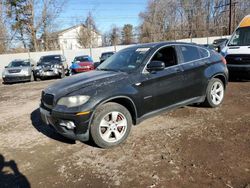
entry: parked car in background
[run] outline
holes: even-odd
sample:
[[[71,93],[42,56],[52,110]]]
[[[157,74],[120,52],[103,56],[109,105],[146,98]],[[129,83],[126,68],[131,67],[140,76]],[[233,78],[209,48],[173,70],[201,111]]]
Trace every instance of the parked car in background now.
[[[226,38],[220,38],[222,39],[217,39],[213,41],[213,45],[214,49],[218,52],[222,52],[221,51],[225,46],[228,41],[228,39]]]
[[[9,65],[5,67],[4,71],[3,69],[2,78],[4,83],[25,82],[23,81],[33,81],[34,77],[33,76],[33,71],[34,61],[30,59],[26,60],[15,60],[9,63]]]
[[[224,97],[224,93],[228,79],[228,72],[225,59],[219,54],[213,50],[210,50],[204,47],[188,43],[164,42],[139,45],[131,47],[121,50],[105,61],[94,71],[81,74],[58,81],[44,89],[42,93],[40,109],[42,119],[45,123],[53,126],[61,134],[69,138],[84,141],[88,140],[90,136],[99,147],[108,148],[122,143],[128,136],[133,124],[138,124],[143,120],[164,111],[195,103],[203,103],[210,107],[217,107],[222,104]]]
[[[58,77],[63,78],[69,72],[68,67],[68,63],[67,65],[66,58],[62,55],[45,55],[47,56],[42,56],[37,64],[36,68],[34,70],[34,79],[36,80],[39,79],[37,78],[42,79],[50,77]]]
[[[116,52],[105,52],[101,54],[100,60],[100,64],[106,60],[114,54]]]
[[[95,69],[93,60],[90,56],[86,55],[82,55],[84,56],[79,56],[75,57],[73,61],[71,66],[70,67],[70,75],[73,75],[79,73],[90,71]]]
[[[234,32],[226,45],[226,47],[222,50],[221,54],[225,57],[228,63],[227,66],[229,70],[230,76],[235,77],[242,77],[242,76],[250,79],[250,15],[244,17],[243,20],[242,20],[239,25]]]
[[[215,50],[214,46],[210,44],[204,44],[203,46],[209,49]]]
[[[99,62],[95,62],[94,65],[96,69],[101,63],[102,63],[116,53],[111,51],[109,52],[105,52],[101,54],[100,61]]]

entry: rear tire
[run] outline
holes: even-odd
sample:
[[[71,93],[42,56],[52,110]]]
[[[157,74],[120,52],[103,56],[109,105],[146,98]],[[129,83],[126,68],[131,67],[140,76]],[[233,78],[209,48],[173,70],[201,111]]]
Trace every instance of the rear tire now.
[[[212,78],[209,82],[207,87],[206,96],[206,101],[205,99],[204,105],[209,107],[213,108],[217,107],[221,105],[224,99],[224,94],[225,88],[223,83],[220,79],[216,78]]]
[[[91,124],[90,131],[92,138],[96,145],[102,148],[108,148],[119,145],[120,144],[125,141],[129,134],[132,126],[132,118],[130,112],[123,106],[117,103],[111,102],[109,102],[98,107],[94,115],[93,120]]]

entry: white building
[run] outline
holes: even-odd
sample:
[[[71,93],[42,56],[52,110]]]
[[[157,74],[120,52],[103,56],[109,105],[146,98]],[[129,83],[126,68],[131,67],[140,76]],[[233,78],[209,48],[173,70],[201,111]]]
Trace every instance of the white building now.
[[[49,42],[50,48],[58,49],[63,50],[75,50],[85,48],[83,45],[82,47],[79,41],[81,30],[83,31],[86,30],[86,26],[82,24],[80,24],[60,31],[49,34],[50,35],[46,38]],[[98,47],[102,46],[102,38],[101,34],[96,31],[91,31],[91,44],[90,46],[94,48],[94,47]]]

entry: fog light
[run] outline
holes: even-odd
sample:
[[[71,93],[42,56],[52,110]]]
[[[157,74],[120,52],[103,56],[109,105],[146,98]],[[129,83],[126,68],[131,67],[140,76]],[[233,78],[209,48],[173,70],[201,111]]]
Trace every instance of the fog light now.
[[[71,129],[71,130],[75,128],[76,127],[74,123],[75,122],[69,121],[67,121],[61,120],[59,124],[59,125],[67,128],[67,129]]]

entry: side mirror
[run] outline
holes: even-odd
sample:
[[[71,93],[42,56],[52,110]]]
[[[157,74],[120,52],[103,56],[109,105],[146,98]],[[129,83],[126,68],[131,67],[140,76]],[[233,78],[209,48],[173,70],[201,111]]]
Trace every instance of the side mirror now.
[[[5,68],[8,68],[8,66],[5,66]]]
[[[34,67],[34,64],[31,64],[32,67]]]
[[[146,70],[150,72],[155,71],[160,71],[164,69],[165,69],[165,63],[161,61],[151,61],[147,66]]]

